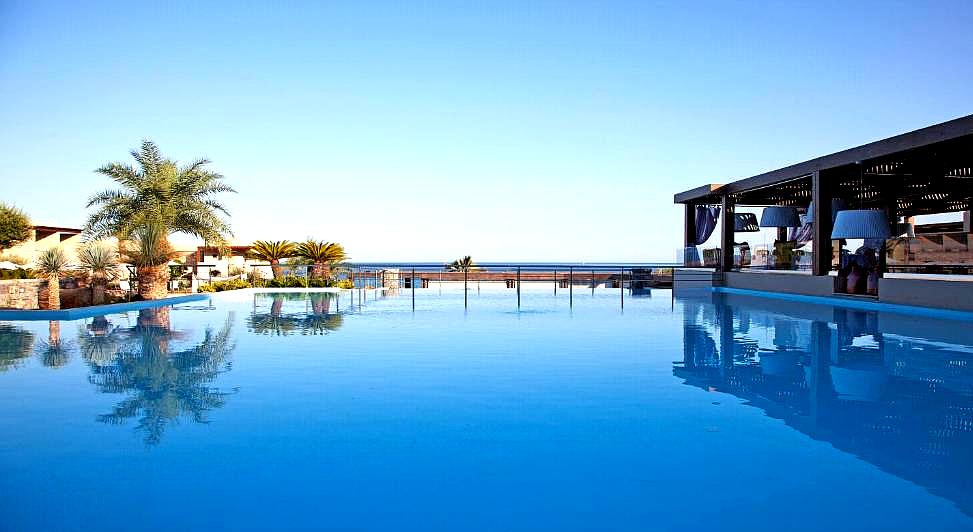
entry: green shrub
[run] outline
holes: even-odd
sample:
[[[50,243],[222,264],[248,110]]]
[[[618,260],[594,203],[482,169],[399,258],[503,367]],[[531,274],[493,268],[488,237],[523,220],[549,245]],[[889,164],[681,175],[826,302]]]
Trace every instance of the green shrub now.
[[[34,277],[33,271],[29,269],[21,268],[10,270],[0,270],[0,280],[30,279]]]
[[[5,249],[13,246],[30,238],[31,234],[31,223],[27,215],[15,206],[4,203],[0,203],[0,249]]]
[[[201,292],[217,292],[249,288],[253,286],[245,280],[239,279],[233,279],[235,280],[218,281],[199,286],[198,291]]]
[[[269,281],[267,286],[275,288],[299,288],[305,287],[305,278],[294,276],[285,276]]]

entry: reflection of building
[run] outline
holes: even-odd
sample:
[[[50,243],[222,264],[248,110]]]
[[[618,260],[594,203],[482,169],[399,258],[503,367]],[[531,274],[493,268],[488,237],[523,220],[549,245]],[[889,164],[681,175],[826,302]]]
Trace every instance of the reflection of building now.
[[[973,486],[968,477],[973,464],[973,361],[973,328],[915,318],[811,306],[799,306],[757,298],[720,296],[713,302],[684,300],[684,360],[673,367],[673,373],[690,385],[735,395],[815,439],[821,440],[955,502],[965,513],[973,515]]]

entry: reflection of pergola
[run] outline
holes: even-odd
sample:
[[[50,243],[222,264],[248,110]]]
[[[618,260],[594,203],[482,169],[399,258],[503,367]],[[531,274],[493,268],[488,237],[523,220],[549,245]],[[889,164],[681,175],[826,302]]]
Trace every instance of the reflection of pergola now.
[[[813,250],[827,250],[832,248],[832,198],[842,198],[850,208],[884,209],[893,227],[899,217],[946,212],[965,211],[964,231],[970,233],[970,212],[973,195],[973,115],[964,117],[758,175],[724,185],[711,184],[676,194],[673,201],[685,205],[685,246],[692,246],[695,238],[695,205],[721,205],[721,250],[733,250],[733,212],[736,205],[765,206],[777,205],[807,208],[813,200]],[[812,268],[813,275],[824,276],[831,270],[831,253],[815,253]],[[719,269],[725,272],[733,269],[733,252],[723,252]]]

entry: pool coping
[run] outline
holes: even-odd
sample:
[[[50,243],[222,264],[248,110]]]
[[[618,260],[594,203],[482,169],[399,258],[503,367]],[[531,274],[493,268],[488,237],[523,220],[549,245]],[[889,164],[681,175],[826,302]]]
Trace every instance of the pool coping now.
[[[727,287],[710,287],[713,293],[744,295],[780,300],[809,303],[859,310],[888,312],[913,316],[919,316],[931,318],[941,318],[962,321],[973,321],[973,312],[965,311],[906,305],[821,296],[793,294]]]
[[[13,321],[67,321],[144,309],[171,305],[195,301],[209,300],[211,295],[206,293],[169,297],[157,300],[149,300],[56,310],[0,310],[0,320]]]

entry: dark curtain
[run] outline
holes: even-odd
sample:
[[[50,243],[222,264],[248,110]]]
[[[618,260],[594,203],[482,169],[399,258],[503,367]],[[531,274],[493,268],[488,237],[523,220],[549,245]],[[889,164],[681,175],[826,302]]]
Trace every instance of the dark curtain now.
[[[720,212],[720,207],[696,206],[695,221],[696,232],[694,245],[701,245],[710,237],[716,228]]]
[[[813,225],[804,221],[805,216],[801,215],[802,227],[792,228],[788,228],[787,232],[787,240],[795,241],[799,244],[803,244],[813,240]]]

